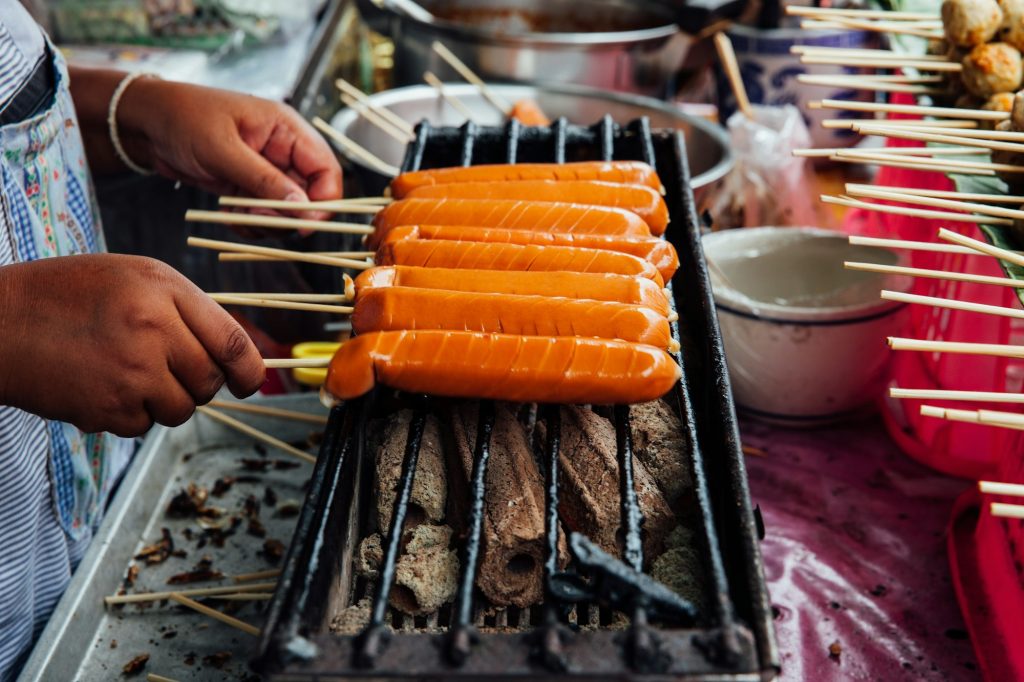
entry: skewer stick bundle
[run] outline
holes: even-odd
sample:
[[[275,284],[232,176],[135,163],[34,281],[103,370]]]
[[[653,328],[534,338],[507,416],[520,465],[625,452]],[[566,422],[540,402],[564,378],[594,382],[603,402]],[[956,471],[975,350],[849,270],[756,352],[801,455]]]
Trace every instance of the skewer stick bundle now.
[[[1011,164],[975,161],[964,161],[952,159],[906,159],[906,163],[915,163],[925,166],[927,170],[934,170],[940,172],[957,173],[963,170],[979,170],[993,173],[998,172],[1015,174],[1024,173],[1024,166]],[[858,150],[842,150],[836,155],[841,158],[845,157],[865,161],[892,161],[892,154],[866,152]]]
[[[881,292],[881,299],[912,304],[928,305],[934,307],[958,310],[1018,319],[1024,319],[1024,309],[977,303],[952,299],[885,290]]]
[[[267,369],[312,369],[325,368],[329,366],[331,359],[328,355],[324,357],[296,358],[268,358],[264,359],[264,364]]]
[[[342,102],[380,130],[400,143],[405,144],[415,139],[414,135],[396,127],[377,113],[374,108],[366,106],[353,97],[345,93],[341,93],[341,98]]]
[[[895,249],[899,249],[978,256],[987,255],[967,247],[943,243],[881,238],[852,235],[848,238],[850,245]]]
[[[827,195],[822,195],[820,200],[824,203],[868,210],[896,215],[901,215],[958,222],[975,223],[981,222],[994,225],[1011,225],[1014,221],[1004,218],[987,218],[959,213],[909,208],[884,204],[879,204],[858,200],[843,196],[835,197]]]
[[[992,502],[990,508],[992,515],[997,517],[1017,519],[1024,519],[1024,505],[1017,505],[1004,503]]]
[[[1010,114],[1006,112],[919,105],[909,105],[825,99],[818,103],[820,108],[881,113],[892,113],[927,116],[933,116],[941,118],[967,119],[995,121],[1009,120]],[[812,102],[811,108],[816,108]]]
[[[907,68],[913,68],[920,71],[928,71],[958,73],[963,71],[961,63],[920,60],[907,57],[899,58],[876,57],[825,56],[814,53],[801,56],[800,63],[810,65],[833,65],[855,67],[864,67],[893,70]]]
[[[884,19],[890,21],[926,21],[941,20],[937,13],[861,9],[849,8],[833,8],[787,5],[786,14],[790,16],[813,17],[817,18],[844,17],[849,17],[865,19]]]
[[[1024,266],[1024,254],[994,246],[986,242],[968,237],[944,228],[940,228],[938,236],[942,239],[1006,261],[1014,264]]]
[[[467,81],[477,87],[482,96],[505,116],[510,116],[513,110],[512,106],[495,92],[463,62],[441,43],[435,40],[432,44],[432,50],[445,61]]]
[[[1008,422],[992,416],[985,417],[981,411],[977,411],[947,408],[924,405],[920,408],[922,416],[935,417],[952,421],[980,424],[1018,430],[1024,430],[1024,425]],[[1011,413],[996,412],[991,414],[998,415]]]
[[[329,419],[325,416],[267,406],[248,404],[243,402],[214,399],[209,402],[208,406],[223,409],[269,417],[286,419],[319,425],[326,425]],[[255,574],[242,575],[234,577],[235,582],[273,577],[279,575],[280,569],[272,569],[268,571],[262,571]]]
[[[385,204],[390,203],[390,199],[383,198],[374,198],[369,201],[361,199],[300,202],[242,197],[219,197],[219,205],[227,207],[243,207],[301,211],[308,210],[325,211],[341,213],[377,213]]]
[[[320,117],[314,117],[312,122],[314,126],[340,147],[343,153],[356,160],[362,161],[381,174],[392,177],[399,175],[400,169],[384,161],[361,146],[336,129]]]
[[[846,189],[849,194],[853,195],[872,190],[882,192],[896,193],[906,195],[941,198],[975,202],[992,203],[1024,204],[1024,195],[994,195],[983,193],[976,193],[916,188],[908,188],[880,185],[871,185],[852,183],[846,183]]]
[[[199,603],[177,592],[170,594],[169,599],[198,612],[208,616],[242,631],[254,636],[260,636],[260,629],[250,624]]]
[[[1000,140],[988,134],[997,131],[979,131],[974,135],[961,135],[954,133],[938,133],[924,132],[920,129],[894,128],[883,125],[867,124],[861,124],[854,129],[864,135],[957,145],[1015,152],[1024,152],[1024,144]],[[1019,135],[1018,139],[1024,139],[1024,135]]]
[[[890,388],[889,394],[891,398],[902,399],[967,401],[978,402],[992,402],[1014,404],[1024,404],[1024,395],[1019,393],[932,389],[912,389]]]
[[[263,299],[243,296],[233,296],[215,293],[209,295],[214,301],[226,305],[237,305],[268,308],[314,312],[321,312],[341,314],[351,314],[354,309],[350,306],[345,306],[295,301]]]
[[[1024,281],[1016,280],[1004,277],[980,275],[960,272],[927,269],[883,264],[856,262],[844,261],[844,267],[849,270],[925,278],[967,282],[981,284],[987,284],[1017,288],[1024,288]]]
[[[1024,484],[989,481],[978,481],[979,492],[987,494],[996,494],[1020,497],[1024,497]]]
[[[790,48],[790,54],[805,55],[818,55],[847,56],[870,58],[874,57],[887,58],[907,58],[909,55],[891,50],[860,48],[834,47],[809,45],[795,45]],[[947,58],[942,55],[914,55],[910,57],[916,61],[927,61],[948,62]],[[881,77],[873,74],[864,74],[870,77]],[[889,77],[901,78],[901,76],[891,76]],[[851,75],[852,78],[860,75]]]
[[[437,90],[438,94],[457,112],[468,121],[473,121],[474,117],[472,112],[463,102],[453,95],[448,92],[444,84],[436,75],[429,71],[425,71],[423,76],[425,81]]]
[[[941,131],[951,129],[976,129],[978,125],[976,121],[962,119],[958,120],[928,120],[906,119],[884,120],[885,126],[914,129],[925,129]],[[859,126],[875,119],[826,119],[821,122],[822,128],[837,129],[846,129],[857,130]]]
[[[375,105],[361,89],[342,79],[336,79],[335,84],[339,90],[369,110],[373,111],[378,117],[385,120],[394,128],[400,131],[409,137],[414,136],[415,132],[413,125],[385,107]]]
[[[112,595],[104,598],[104,603],[108,606],[124,604],[160,601],[170,599],[170,595],[175,593],[191,597],[204,597],[213,595],[248,592],[259,592],[275,590],[276,582],[259,582],[245,585],[233,585],[155,592],[119,595]]]
[[[987,154],[989,150],[970,147],[893,147],[885,149],[884,154],[898,157],[915,156],[971,155],[976,154]],[[810,148],[793,150],[793,155],[799,157],[830,157],[846,150],[846,148]]]
[[[964,175],[996,176],[996,170],[983,168],[963,167],[951,168],[928,163],[916,159],[889,154],[875,154],[863,152],[836,154],[828,158],[832,160],[849,163],[856,163],[881,166]]]
[[[935,127],[936,121],[920,121],[921,125],[912,127],[912,132],[916,134],[929,133],[955,137],[959,138],[956,144],[960,144],[959,139],[968,138],[978,138],[984,140],[1006,141],[1011,142],[1024,142],[1024,133],[1011,131],[985,130],[962,130],[954,131],[944,130],[940,127]],[[893,125],[898,121],[880,120],[871,121],[856,121],[854,129],[865,134],[880,135],[887,133],[902,133],[905,126]],[[897,135],[893,134],[888,136],[892,137]]]
[[[942,352],[962,354],[1004,357],[1024,359],[1024,346],[999,344],[910,339],[897,337],[888,337],[887,342],[894,351],[913,351],[941,353]]]
[[[251,253],[235,253],[223,252],[218,255],[218,260],[225,262],[258,262],[295,260],[289,257],[262,255]],[[375,252],[369,251],[333,252],[315,252],[306,253],[344,259],[365,259],[374,257]]]
[[[216,294],[210,293],[209,295],[225,296],[235,298],[249,298],[271,300],[318,303],[345,303],[351,301],[345,294],[307,294],[273,293],[229,292],[217,292]]]
[[[849,190],[853,196],[865,196],[870,198],[929,206],[1004,218],[1013,219],[1024,219],[1024,210],[1012,209],[1002,207],[956,200],[937,198],[884,190],[869,187]]]

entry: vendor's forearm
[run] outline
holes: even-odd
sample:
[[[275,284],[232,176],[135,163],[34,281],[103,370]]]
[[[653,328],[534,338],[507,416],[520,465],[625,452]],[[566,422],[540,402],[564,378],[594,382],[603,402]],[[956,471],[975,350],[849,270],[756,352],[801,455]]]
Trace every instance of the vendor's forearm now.
[[[108,118],[111,98],[126,74],[119,71],[70,67],[70,88],[81,127],[88,160],[92,171],[98,174],[122,172],[127,169],[116,153],[111,139]],[[139,97],[144,81],[135,81],[125,92],[118,107],[118,132],[125,151],[135,163],[148,167],[149,160],[148,141],[130,121],[126,121],[124,111],[130,100]]]

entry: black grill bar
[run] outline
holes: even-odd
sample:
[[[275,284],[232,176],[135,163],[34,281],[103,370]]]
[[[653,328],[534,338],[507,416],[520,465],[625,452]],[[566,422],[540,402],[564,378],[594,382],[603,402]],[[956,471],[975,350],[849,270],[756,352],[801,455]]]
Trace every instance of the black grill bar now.
[[[395,568],[400,550],[401,539],[414,480],[427,413],[422,407],[415,411],[410,421],[398,491],[394,504],[383,560],[381,565],[369,623],[360,635],[357,652],[356,666],[364,668],[371,667],[386,644],[387,630],[384,621],[387,613],[388,601],[395,577]]]
[[[554,152],[554,156],[553,161],[557,163],[566,163],[566,148],[568,129],[568,120],[564,117],[559,117],[552,125]]]
[[[495,417],[495,409],[492,401],[480,401],[477,425],[477,433],[469,501],[469,524],[464,549],[457,593],[451,627],[448,652],[450,660],[460,666],[469,656],[475,635],[472,620],[474,587],[481,550],[481,538],[483,522],[486,475],[490,451],[490,443]]]
[[[468,121],[462,129],[462,140],[460,162],[461,166],[467,166],[471,165],[474,151],[474,146],[477,136],[477,126],[472,121]]]
[[[639,572],[643,571],[643,552],[641,538],[642,517],[634,485],[632,438],[630,428],[630,415],[628,406],[621,406],[614,407],[614,416],[616,432],[617,455],[619,468],[620,509],[621,523],[624,535],[624,545],[623,558],[630,567]]]
[[[553,582],[558,571],[559,519],[558,510],[558,474],[560,447],[560,406],[547,404],[543,409],[543,417],[546,425],[547,439],[543,455],[545,480],[545,535],[546,551],[543,577],[544,583],[543,627],[540,633],[540,662],[551,671],[560,672],[566,669],[561,637],[563,629],[560,625],[560,611],[563,607],[560,599],[553,587]]]
[[[506,137],[507,141],[506,152],[506,161],[511,164],[517,161],[519,149],[518,149],[522,128],[520,122],[514,118],[510,118],[506,125]]]

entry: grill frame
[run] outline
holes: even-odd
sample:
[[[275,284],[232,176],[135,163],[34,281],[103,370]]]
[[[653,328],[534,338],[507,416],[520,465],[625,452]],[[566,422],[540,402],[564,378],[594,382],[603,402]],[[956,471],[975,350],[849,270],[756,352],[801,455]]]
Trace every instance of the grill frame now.
[[[359,486],[369,490],[371,466],[366,463],[365,422],[376,398],[372,396],[333,408],[308,495],[267,616],[254,665],[274,679],[295,680],[326,676],[374,678],[411,677],[538,678],[568,674],[656,679],[769,679],[780,667],[757,537],[719,328],[700,242],[700,228],[692,193],[683,137],[679,132],[652,132],[645,118],[620,127],[608,117],[586,129],[559,119],[549,128],[527,128],[512,120],[502,128],[480,128],[469,122],[458,129],[435,129],[421,122],[403,164],[404,169],[485,162],[571,161],[580,158],[640,159],[656,165],[668,191],[666,198],[673,221],[666,235],[680,254],[680,268],[670,285],[675,305],[687,327],[682,354],[683,377],[667,398],[680,414],[691,446],[689,456],[694,476],[696,501],[703,523],[702,541],[711,580],[710,612],[699,627],[663,629],[647,626],[644,605],[634,604],[631,627],[623,631],[605,630],[565,635],[551,592],[552,561],[545,564],[545,599],[541,625],[527,632],[477,635],[471,628],[452,627],[450,634],[389,633],[375,620],[358,638],[322,632],[328,603],[347,595],[354,581],[343,549],[355,546],[369,506],[356,504]],[[621,470],[628,473],[629,456],[627,409],[615,410]],[[545,498],[557,495],[547,464],[558,459],[549,450],[544,455]],[[623,494],[622,509],[627,530],[637,509]],[[461,589],[452,618],[459,610],[473,590]],[[417,416],[425,411],[426,397],[414,399]],[[637,546],[626,563],[638,565]],[[414,438],[418,422],[414,416],[409,433]],[[673,324],[673,336],[681,339],[678,324]],[[463,589],[473,583],[460,574]],[[628,492],[628,477],[623,476],[623,493]],[[459,563],[465,567],[466,547]]]

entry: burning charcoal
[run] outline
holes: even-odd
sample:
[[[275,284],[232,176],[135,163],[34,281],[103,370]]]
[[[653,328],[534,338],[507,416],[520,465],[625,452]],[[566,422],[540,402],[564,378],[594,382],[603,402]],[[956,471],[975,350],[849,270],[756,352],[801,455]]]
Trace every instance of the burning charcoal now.
[[[258,518],[251,518],[248,520],[247,533],[250,535],[261,538],[265,537],[267,532],[266,529],[262,523]]]
[[[561,437],[559,463],[559,516],[567,528],[587,535],[603,550],[614,556],[621,556],[620,509],[619,481],[615,426],[588,408],[570,406],[561,408]],[[669,532],[676,524],[675,518],[653,479],[641,463],[634,458],[634,482],[639,505],[644,518],[643,543],[645,562],[649,564],[660,551]],[[544,428],[538,430],[544,443]]]
[[[375,533],[368,536],[361,541],[358,548],[356,570],[358,575],[371,579],[376,578],[379,572],[379,567],[383,560],[383,553],[381,536]]]
[[[171,501],[167,509],[167,515],[173,518],[193,518],[203,506],[208,498],[208,492],[206,488],[197,486],[195,483],[190,483],[187,488],[179,492]]]
[[[278,563],[284,555],[286,548],[282,541],[274,539],[268,539],[263,543],[262,554],[270,563]]]
[[[232,656],[232,652],[228,651],[222,651],[203,657],[203,663],[217,669],[221,669]]]
[[[191,571],[174,575],[167,579],[167,584],[171,585],[178,584],[184,584],[196,582],[215,580],[219,579],[223,577],[223,573],[218,570],[213,570],[212,565],[212,559],[208,557],[203,557]]]
[[[214,497],[221,497],[228,492],[237,480],[237,477],[226,476],[216,480],[211,493]]]
[[[439,522],[444,516],[447,493],[447,481],[437,418],[428,414],[423,432],[406,519],[406,524],[411,526],[426,522]],[[409,410],[403,410],[385,421],[379,436],[380,445],[376,450],[375,480],[378,527],[385,534],[391,525],[391,519],[401,477],[409,428],[413,413]]]
[[[504,404],[497,404],[485,485],[486,489],[482,536],[483,551],[478,569],[477,584],[493,605],[527,607],[542,598],[542,569],[545,553],[543,479],[535,463],[531,448],[513,410]],[[478,404],[467,402],[456,405],[445,418],[453,445],[448,462],[451,473],[449,477],[453,509],[450,519],[464,524],[469,516],[469,484],[472,474],[477,431]]]
[[[409,537],[406,549],[396,565],[395,580],[389,600],[393,606],[410,615],[423,615],[432,613],[453,599],[457,588],[459,562],[455,552],[449,548],[452,530],[449,526],[433,526],[424,524],[416,527],[407,533]]]
[[[124,581],[124,585],[127,587],[133,587],[136,580],[139,572],[139,568],[137,564],[131,563],[128,568]]]
[[[278,497],[274,490],[267,485],[264,492],[263,503],[267,506],[272,508],[276,506],[278,499]]]
[[[681,421],[672,409],[662,400],[630,406],[631,428],[635,458],[643,465],[654,479],[669,505],[673,509],[678,509],[680,500],[693,486],[689,470],[686,465],[685,459],[691,449],[686,437]]]
[[[147,565],[154,565],[164,562],[174,551],[174,541],[168,528],[161,529],[162,539],[155,544],[144,547],[140,551],[134,558],[138,560],[145,560]]]
[[[369,597],[365,597],[357,603],[349,606],[333,617],[330,627],[332,632],[349,635],[353,635],[357,634],[365,627],[369,620],[372,603]]]
[[[124,675],[129,676],[136,675],[144,669],[150,657],[149,653],[144,653],[135,657],[123,666],[122,671]]]

